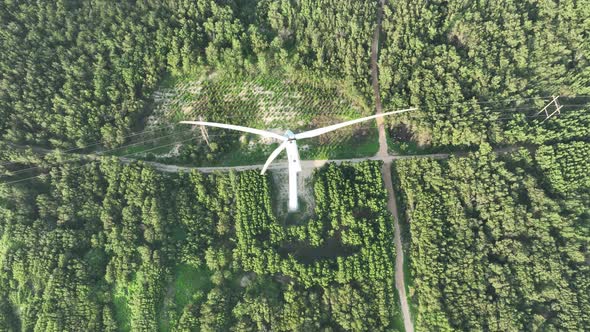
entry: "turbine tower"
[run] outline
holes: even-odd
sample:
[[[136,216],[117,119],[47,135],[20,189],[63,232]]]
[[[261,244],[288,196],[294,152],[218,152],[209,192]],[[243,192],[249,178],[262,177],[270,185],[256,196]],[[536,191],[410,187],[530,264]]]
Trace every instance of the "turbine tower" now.
[[[211,122],[199,121],[181,121],[180,123],[222,128],[245,132],[254,134],[269,138],[274,138],[282,142],[270,155],[262,169],[261,174],[265,174],[267,169],[270,164],[282,151],[286,149],[288,159],[289,187],[289,211],[296,211],[298,208],[297,183],[297,174],[302,170],[296,141],[302,139],[311,138],[348,126],[376,118],[415,110],[415,108],[394,111],[361,118],[321,128],[307,131],[295,135],[291,130],[287,130],[283,136],[276,133],[264,130],[235,125]]]

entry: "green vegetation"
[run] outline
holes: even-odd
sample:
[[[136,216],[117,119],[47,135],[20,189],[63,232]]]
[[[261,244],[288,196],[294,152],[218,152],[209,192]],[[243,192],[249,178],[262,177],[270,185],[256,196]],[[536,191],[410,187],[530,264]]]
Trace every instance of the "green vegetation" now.
[[[162,174],[140,162],[123,165],[115,157],[127,156],[191,166],[260,164],[277,143],[227,130],[208,129],[209,144],[205,143],[199,128],[175,125],[177,121],[197,118],[281,130],[314,128],[374,112],[370,57],[380,1],[282,0],[48,1],[6,1],[0,3],[0,182],[0,223],[0,331],[328,331],[335,330],[374,331],[402,329],[394,286],[393,231],[378,163],[328,165],[315,173],[309,211],[284,215],[285,205],[270,189],[269,179],[254,172],[206,175],[200,173]],[[384,111],[418,105],[419,110],[387,119],[390,150],[405,154],[470,151],[469,156],[442,161],[415,159],[396,162],[393,171],[407,223],[408,256],[407,279],[416,330],[577,331],[590,327],[589,217],[590,195],[590,44],[588,40],[590,6],[584,1],[500,1],[492,2],[384,0],[378,58],[379,84]],[[378,147],[375,125],[371,122],[298,143],[303,159],[344,158],[374,155]],[[539,112],[552,95],[560,95],[561,113],[545,122]],[[497,157],[490,147],[523,146],[509,156]],[[95,160],[78,155],[91,152],[114,157]],[[48,153],[38,147],[76,150]]]
[[[379,61],[381,94],[387,107],[419,106],[419,110],[403,116],[403,121],[411,132],[410,140],[426,146],[463,146],[476,145],[484,141],[496,144],[520,142],[542,143],[547,141],[587,137],[590,133],[590,115],[587,98],[562,98],[562,115],[544,123],[534,116],[548,100],[522,99],[557,94],[569,96],[588,95],[590,74],[590,47],[585,38],[590,12],[586,4],[573,1],[560,2],[548,1],[521,2],[517,1],[500,1],[489,3],[454,1],[431,1],[424,3],[404,0],[400,1],[385,1],[382,29],[383,34]]]
[[[179,80],[170,88],[159,89],[155,94],[155,110],[146,122],[146,129],[157,133],[136,136],[132,139],[140,143],[132,148],[138,149],[167,144],[194,135],[203,136],[199,127],[190,132],[187,125],[161,130],[161,126],[174,126],[178,121],[200,119],[217,122],[223,122],[261,128],[268,128],[282,133],[287,129],[299,131],[328,125],[365,115],[370,111],[365,100],[351,89],[332,79],[321,79],[286,73],[282,74],[275,72],[271,74],[247,75],[216,72],[188,80]],[[195,165],[242,165],[263,163],[276,146],[273,142],[255,135],[251,135],[213,128],[206,128],[210,145],[199,139],[174,146],[168,145],[157,159],[166,162]],[[373,123],[346,128],[317,139],[301,141],[303,157],[308,159],[372,156],[377,152],[377,135]],[[151,136],[157,138],[157,134],[165,137],[142,143]]]
[[[114,311],[118,329],[125,331],[130,331],[130,309],[127,296],[124,292],[123,288],[118,290],[114,291],[113,298],[113,311]]]
[[[183,308],[192,300],[196,297],[202,296],[202,294],[197,293],[201,290],[207,290],[210,283],[209,274],[205,268],[196,268],[187,264],[182,264],[177,267],[174,276],[174,303],[179,308]]]
[[[1,247],[3,316],[16,318],[3,322],[2,328],[44,331],[85,330],[113,330],[117,327],[132,330],[154,330],[158,325],[167,279],[175,265],[189,264],[202,267],[206,249],[212,240],[213,229],[203,221],[219,215],[200,205],[188,180],[182,188],[176,184],[181,178],[170,178],[138,165],[122,166],[113,161],[79,167],[72,164],[52,169],[50,176],[35,181],[32,187],[29,181],[20,186],[3,186],[1,196],[0,231],[6,239]],[[195,177],[193,185],[198,184],[199,177]],[[175,238],[178,232],[184,235]]]
[[[565,144],[558,144],[554,146],[541,146],[537,151],[535,158],[550,186],[554,191],[563,194],[571,193],[583,188],[590,188],[590,143],[584,142],[573,142]]]
[[[391,219],[386,210],[386,192],[381,182],[380,169],[378,163],[362,163],[357,165],[337,167],[333,165],[319,170],[314,187],[316,207],[314,216],[311,220],[284,228],[279,227],[272,216],[269,198],[263,196],[263,191],[254,189],[267,186],[262,177],[253,172],[246,173],[240,177],[240,191],[237,202],[236,236],[238,240],[235,260],[247,270],[251,270],[259,274],[280,274],[288,277],[306,288],[322,286],[325,297],[336,297],[329,300],[335,305],[342,299],[350,300],[349,308],[332,308],[336,326],[354,330],[372,330],[385,328],[392,325],[391,319],[396,315],[394,297],[393,272],[393,232]],[[345,252],[344,256],[336,256],[336,252]],[[288,253],[295,248],[294,254]]]
[[[0,98],[0,119],[0,135],[5,140],[58,147],[83,146],[98,141],[107,146],[121,145],[132,128],[136,128],[150,107],[151,96],[160,81],[163,86],[175,86],[177,82],[195,83],[189,79],[198,77],[205,67],[223,68],[225,72],[238,74],[255,71],[276,72],[277,67],[294,72],[295,68],[309,71],[309,77],[325,75],[344,79],[367,96],[368,87],[363,84],[369,76],[369,48],[374,27],[376,1],[342,3],[332,0],[319,2],[307,0],[294,4],[289,1],[241,0],[218,2],[204,0],[194,1],[136,2],[126,1],[115,5],[85,1],[61,1],[49,3],[24,4],[8,2],[0,6],[1,28],[0,48],[6,51],[0,59],[0,76],[2,91]],[[223,108],[223,104],[213,103],[214,108]],[[332,36],[334,29],[338,29],[338,37]],[[239,91],[245,87],[233,84]],[[215,115],[206,114],[209,119],[215,119]],[[334,11],[327,14],[327,7]]]
[[[406,213],[409,219],[411,239],[410,248],[412,275],[416,292],[413,299],[418,305],[416,328],[422,330],[485,330],[496,331],[519,330],[583,330],[590,322],[590,270],[588,263],[590,187],[575,177],[560,178],[559,186],[572,190],[565,199],[547,194],[542,173],[535,177],[536,164],[525,149],[503,161],[497,158],[488,146],[483,145],[479,151],[465,158],[453,158],[448,161],[437,161],[422,159],[398,161],[394,168],[402,193]],[[572,169],[587,168],[588,157],[584,159],[573,159],[567,164],[553,163],[550,175]],[[558,155],[587,147],[576,143],[569,145],[559,145],[555,150]],[[542,163],[547,162],[547,149],[542,148],[534,157]]]
[[[86,1],[62,1],[46,4],[18,4],[9,2],[0,7],[2,22],[0,47],[6,51],[0,62],[0,119],[0,134],[4,140],[57,147],[82,146],[96,142],[108,147],[128,142],[128,133],[146,126],[144,117],[153,111],[162,95],[172,91],[184,98],[187,90],[204,88],[204,98],[187,97],[190,111],[199,110],[209,120],[228,120],[228,114],[244,116],[249,123],[269,125],[276,114],[281,121],[289,121],[288,108],[295,107],[305,126],[321,124],[324,106],[339,114],[348,114],[348,105],[338,105],[326,92],[334,87],[324,84],[330,81],[355,95],[355,104],[372,101],[370,82],[370,51],[379,2],[375,0],[343,2],[334,0],[302,1],[235,0],[219,2],[203,0],[136,4],[127,0],[114,6]],[[484,141],[494,144],[522,142],[539,144],[549,141],[581,139],[589,135],[588,93],[590,47],[584,38],[590,14],[588,6],[575,2],[499,2],[486,6],[458,1],[434,1],[418,5],[410,1],[385,1],[379,49],[379,80],[385,109],[417,105],[420,110],[391,119],[393,127],[403,121],[409,132],[404,143],[439,147],[476,145]],[[562,115],[544,123],[533,117],[546,101],[534,97],[564,94]],[[188,147],[180,159],[198,161],[197,156],[233,151],[221,137],[218,149]],[[235,98],[239,93],[272,91],[274,85],[287,94],[281,97]],[[185,110],[172,109],[176,113],[168,120],[184,118]],[[283,84],[288,79],[304,84]],[[293,102],[310,98],[310,104]],[[267,106],[276,109],[260,111]]]
[[[1,330],[64,331],[69,330],[110,331],[193,330],[218,331],[268,328],[272,330],[320,330],[328,326],[349,330],[391,330],[398,315],[394,295],[393,262],[395,258],[391,217],[385,209],[386,193],[381,182],[380,165],[375,162],[339,166],[329,165],[315,174],[315,213],[311,218],[294,220],[290,226],[273,214],[268,179],[254,171],[235,174],[204,175],[200,173],[161,174],[141,164],[120,165],[115,159],[80,167],[74,163],[51,169],[50,174],[27,183],[0,187],[0,266]]]
[[[159,89],[155,94],[156,110],[147,122],[167,121],[174,122],[202,118],[208,121],[231,121],[249,126],[273,128],[282,126],[295,129],[302,128],[319,121],[321,125],[333,118],[358,116],[361,111],[370,111],[364,100],[346,94],[345,87],[340,85],[334,80],[309,77],[302,75],[275,72],[267,74],[250,75],[242,74],[232,74],[220,71],[201,75],[201,77],[187,81],[182,80],[170,87]]]

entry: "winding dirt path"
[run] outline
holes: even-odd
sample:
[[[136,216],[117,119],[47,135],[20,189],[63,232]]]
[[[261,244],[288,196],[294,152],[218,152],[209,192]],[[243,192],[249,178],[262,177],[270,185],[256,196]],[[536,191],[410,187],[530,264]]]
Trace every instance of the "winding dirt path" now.
[[[321,167],[328,163],[333,163],[340,164],[345,162],[354,163],[358,163],[369,160],[380,160],[387,164],[391,165],[393,160],[416,158],[445,159],[450,157],[450,154],[442,153],[437,154],[411,155],[394,155],[382,157],[377,155],[373,157],[343,159],[301,160],[302,169],[306,171]],[[146,161],[142,163],[150,165],[156,169],[165,172],[189,172],[194,169],[204,173],[235,171],[257,170],[263,168],[263,164],[236,166],[217,166],[209,167],[183,166]],[[286,170],[288,167],[288,163],[284,161],[275,161],[268,166],[268,170]],[[131,158],[118,157],[124,163],[131,163],[138,160]]]
[[[468,152],[457,152],[452,154],[446,153],[425,154],[415,155],[392,155],[382,156],[378,154],[372,157],[341,159],[303,160],[301,160],[302,170],[307,171],[322,167],[328,163],[333,163],[340,164],[345,162],[352,163],[358,163],[369,160],[379,161],[383,161],[383,170],[390,170],[393,160],[399,160],[416,158],[439,159],[446,159],[452,156],[459,157],[468,155]],[[258,170],[263,168],[263,164],[259,164],[238,166],[219,166],[207,167],[174,165],[122,157],[117,157],[124,163],[130,163],[140,161],[151,166],[160,171],[173,173],[176,172],[188,172],[195,170],[205,173],[236,171]],[[288,167],[288,163],[284,161],[275,161],[267,167],[270,170],[286,170]],[[520,145],[494,149],[495,154],[501,154],[513,152],[519,149]],[[383,177],[386,187],[388,182],[391,186],[391,173],[383,171]],[[93,160],[99,157],[92,155],[85,155]],[[385,173],[389,174],[388,177]]]
[[[459,157],[466,156],[469,152],[456,152],[451,154],[447,153],[422,154],[414,155],[387,155],[383,156],[379,154],[372,157],[341,159],[301,160],[302,168],[307,170],[321,167],[328,163],[333,163],[340,164],[346,162],[353,163],[357,163],[369,160],[380,160],[387,164],[391,164],[393,160],[398,160],[416,158],[443,159],[447,159],[453,155]],[[263,164],[259,164],[236,166],[213,166],[209,167],[193,166],[185,166],[148,161],[126,157],[120,157],[114,156],[122,162],[127,164],[133,162],[140,161],[153,167],[158,170],[165,172],[189,172],[193,169],[205,173],[254,170],[263,168]],[[10,144],[13,148],[22,149],[31,149],[34,153],[47,154],[58,151],[39,147]],[[102,157],[114,157],[109,155],[100,155],[92,153],[81,154],[73,153],[67,153],[71,155],[76,155],[83,158],[91,160],[98,160]],[[288,168],[288,164],[284,161],[279,160],[272,163],[268,168],[270,170],[283,170]],[[495,153],[500,154],[514,152],[522,146],[510,146],[508,147],[494,149]]]
[[[384,119],[382,117],[376,119],[379,133],[379,150],[377,154],[378,158],[383,160],[382,173],[384,184],[388,193],[388,209],[393,216],[395,229],[394,234],[395,249],[396,253],[395,272],[395,285],[398,293],[404,326],[406,332],[413,332],[414,330],[407,299],[405,284],[403,267],[404,257],[397,204],[395,193],[392,182],[391,173],[392,160],[388,153],[388,147],[386,135]],[[378,62],[379,40],[381,29],[381,24],[383,13],[384,0],[380,0],[377,16],[377,22],[373,37],[371,49],[371,64],[372,84],[374,95],[376,114],[382,114],[382,108],[379,85],[378,68]]]

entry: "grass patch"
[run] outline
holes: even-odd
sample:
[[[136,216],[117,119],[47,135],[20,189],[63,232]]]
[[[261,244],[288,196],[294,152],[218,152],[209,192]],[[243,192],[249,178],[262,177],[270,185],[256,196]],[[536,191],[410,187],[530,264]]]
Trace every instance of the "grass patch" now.
[[[234,148],[229,152],[222,155],[217,159],[211,162],[212,165],[219,166],[235,166],[257,164],[263,164],[274,149],[278,147],[279,143],[274,143],[269,145],[259,144],[253,145],[252,147],[244,146],[240,146],[240,144],[236,144]],[[284,153],[278,158],[284,157]]]
[[[440,148],[438,149],[434,148],[430,146],[423,146],[418,144],[413,138],[413,134],[409,132],[405,125],[398,125],[391,129],[386,130],[386,134],[388,146],[388,152],[392,154],[411,155],[416,155],[434,153],[439,152]]]
[[[405,326],[403,320],[403,318],[401,312],[401,308],[397,308],[399,309],[395,311],[395,314],[392,321],[393,325],[393,331],[405,331]],[[397,294],[396,297],[397,298],[398,298]],[[398,303],[399,305],[399,300]]]
[[[128,295],[124,289],[120,288],[116,288],[113,295],[113,303],[115,311],[115,318],[120,331],[130,331],[130,319],[131,315],[129,303]]]
[[[354,130],[341,129],[343,133],[334,132],[332,138],[330,138],[330,132],[325,139],[320,137],[308,140],[304,140],[299,143],[300,147],[301,159],[341,159],[350,158],[371,157],[375,155],[379,149],[378,134],[376,126],[374,126],[364,130],[363,135],[356,135]],[[309,149],[301,149],[309,142]]]
[[[194,120],[202,116],[207,121],[219,121],[257,127],[293,129],[301,128],[313,122],[329,120],[336,117],[351,117],[360,114],[365,105],[357,105],[358,99],[352,100],[344,95],[344,91],[333,84],[311,78],[307,79],[300,77],[294,78],[279,74],[241,75],[231,75],[218,73],[205,77],[198,77],[193,76],[164,79],[165,85],[155,95],[154,119],[159,123],[166,122],[171,123],[182,120]]]
[[[185,306],[190,303],[194,295],[201,291],[205,293],[211,286],[210,278],[211,272],[206,267],[196,268],[187,264],[181,264],[176,267],[174,271],[174,279],[173,283],[174,291],[174,298],[178,313],[180,313]]]
[[[407,300],[413,325],[415,325],[416,319],[418,312],[418,305],[412,300],[414,299],[409,289],[414,289],[414,280],[412,276],[411,259],[411,237],[410,226],[406,208],[405,210],[406,205],[403,200],[403,193],[400,191],[401,185],[398,180],[398,176],[395,163],[393,163],[390,170],[392,177],[394,187],[396,202],[398,209],[398,215],[400,228],[400,232],[402,244],[402,249],[404,252],[403,268],[404,274],[404,283],[406,294],[406,300]]]

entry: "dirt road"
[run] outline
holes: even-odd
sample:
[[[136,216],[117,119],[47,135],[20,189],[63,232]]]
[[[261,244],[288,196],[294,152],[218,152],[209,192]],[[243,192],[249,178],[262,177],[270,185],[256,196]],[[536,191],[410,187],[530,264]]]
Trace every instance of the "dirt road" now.
[[[378,156],[361,158],[318,160],[301,160],[302,169],[311,169],[321,167],[328,163],[334,163],[339,164],[344,162],[357,163],[369,160],[381,160],[385,163],[390,163],[394,160],[417,158],[445,159],[450,157],[450,154],[442,153],[437,154],[413,155],[404,155]],[[193,166],[182,166],[146,161],[141,161],[144,163],[150,165],[156,169],[165,172],[187,172],[194,169],[204,173],[212,173],[217,171],[221,172],[234,171],[242,171],[260,169],[264,168],[262,164],[238,166],[199,167]],[[288,168],[287,162],[283,161],[275,161],[267,168],[270,170],[283,170]],[[130,163],[136,161],[135,159],[119,157],[119,159],[125,163]]]
[[[371,71],[372,85],[374,93],[374,97],[376,112],[376,114],[382,114],[382,106],[380,94],[378,70],[378,62],[379,42],[381,27],[381,22],[383,14],[383,0],[380,0],[377,15],[377,22],[373,37],[371,48]],[[376,118],[379,135],[379,150],[377,155],[384,157],[388,155],[387,144],[384,122],[384,118]]]
[[[328,163],[334,163],[339,164],[344,162],[357,163],[369,160],[384,161],[384,166],[389,163],[389,170],[391,164],[394,160],[398,160],[416,158],[441,159],[446,159],[452,156],[467,156],[468,152],[457,152],[452,154],[446,153],[425,154],[415,155],[389,155],[383,156],[379,154],[372,157],[341,159],[301,160],[302,169],[307,170],[321,167]],[[141,162],[150,165],[156,169],[165,172],[188,172],[194,169],[204,173],[254,170],[263,168],[263,164],[236,166],[199,167],[197,166],[183,166],[146,161]],[[269,165],[268,170],[284,170],[288,168],[287,162],[278,160]],[[512,146],[508,147],[500,148],[494,150],[495,153],[500,154],[513,152],[520,148],[519,146]],[[130,163],[138,160],[132,158],[118,157],[124,163]],[[91,155],[85,155],[95,158],[98,157]]]
[[[303,160],[301,160],[302,168],[307,169],[319,168],[328,163],[335,163],[339,164],[344,162],[357,163],[369,160],[380,160],[391,165],[391,161],[414,158],[447,159],[452,155],[457,156],[462,156],[467,155],[467,152],[456,152],[452,154],[448,153],[420,154],[418,155],[383,155],[379,153],[372,157],[341,159]],[[235,171],[240,171],[262,169],[263,164],[259,164],[238,166],[214,166],[210,167],[188,166],[184,166],[154,162],[126,157],[116,157],[122,162],[128,164],[137,161],[141,161],[146,164],[150,165],[156,169],[165,172],[188,172],[194,169],[204,173]],[[35,152],[41,154],[46,154],[53,153],[58,150],[53,150],[44,148],[11,144],[12,147],[19,149],[31,149]],[[269,170],[280,170],[287,169],[288,165],[285,161],[277,160],[268,167]],[[102,157],[110,157],[107,155],[102,155],[91,153],[83,154],[69,153],[68,154],[77,156],[92,160],[97,160]],[[499,154],[513,152],[520,148],[520,146],[511,146],[509,147],[495,149],[494,152]]]
[[[403,265],[404,257],[396,198],[391,176],[391,167],[392,163],[388,153],[388,147],[386,135],[384,118],[377,118],[377,122],[379,135],[379,150],[376,156],[383,160],[382,173],[383,181],[388,193],[388,209],[393,216],[395,229],[394,238],[396,254],[395,271],[395,285],[398,293],[404,326],[406,332],[413,332],[414,330],[405,289],[405,283]],[[384,0],[380,0],[377,15],[377,22],[373,37],[371,49],[371,62],[372,84],[376,110],[376,114],[382,113],[382,107],[380,95],[378,71],[378,58],[379,42],[383,12]]]

